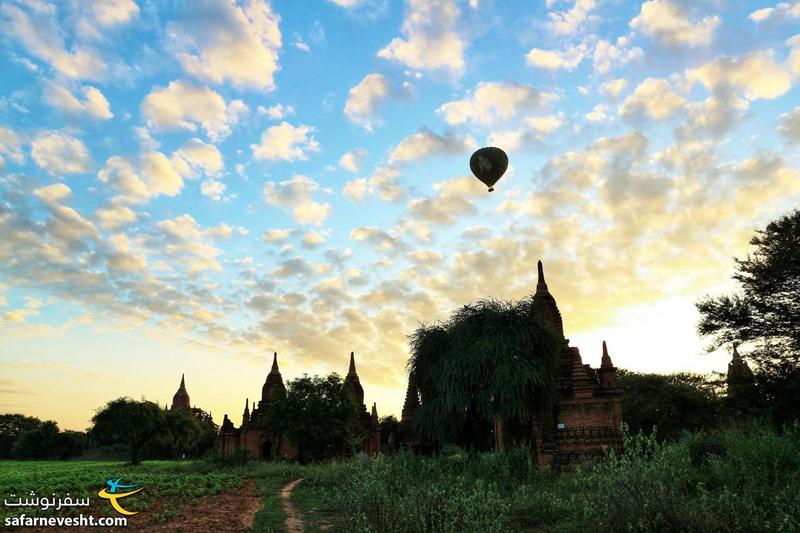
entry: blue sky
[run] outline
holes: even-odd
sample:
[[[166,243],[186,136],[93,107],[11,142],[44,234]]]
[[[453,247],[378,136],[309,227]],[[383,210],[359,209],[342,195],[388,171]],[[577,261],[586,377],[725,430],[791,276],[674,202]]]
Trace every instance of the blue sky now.
[[[800,3],[579,0],[520,2],[435,0],[204,1],[182,2],[29,0],[0,2],[0,340],[0,410],[57,419],[65,428],[83,429],[95,408],[119,394],[168,401],[184,371],[193,403],[215,413],[237,415],[246,397],[256,397],[275,350],[285,377],[346,370],[349,351],[355,351],[368,402],[378,401],[379,414],[399,413],[405,388],[406,337],[418,323],[444,319],[453,308],[482,297],[521,298],[534,290],[536,260],[543,259],[549,284],[561,307],[568,335],[591,365],[600,360],[600,341],[606,338],[616,365],[642,371],[723,370],[728,354],[706,354],[694,331],[694,303],[702,294],[731,290],[732,257],[745,255],[752,231],[797,205],[800,189],[797,148],[800,137]],[[468,174],[470,152],[487,144],[506,149],[511,166],[492,194]]]

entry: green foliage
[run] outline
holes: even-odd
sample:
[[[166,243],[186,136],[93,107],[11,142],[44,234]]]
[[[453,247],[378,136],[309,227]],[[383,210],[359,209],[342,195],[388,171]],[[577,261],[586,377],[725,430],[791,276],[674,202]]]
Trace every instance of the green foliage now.
[[[644,374],[619,369],[618,374],[619,383],[623,393],[623,407],[624,419],[633,433],[643,432],[650,433],[657,426],[659,439],[675,439],[685,430],[692,431],[716,426],[721,407],[721,401],[718,393],[719,385],[718,380],[695,374],[680,373],[668,374]]]
[[[446,322],[420,326],[410,337],[411,357],[408,365],[421,396],[422,404],[415,416],[421,434],[426,438],[441,442],[455,442],[467,448],[485,448],[490,444],[482,440],[489,436],[495,415],[511,420],[526,421],[534,414],[533,409],[543,411],[555,403],[554,372],[555,356],[560,346],[557,337],[534,310],[532,298],[518,302],[483,301],[460,308]]]
[[[381,442],[381,449],[386,450],[390,440],[396,443],[397,433],[399,426],[399,421],[393,414],[380,418],[379,425],[379,430]]]
[[[183,462],[153,461],[137,466],[106,461],[4,461],[0,469],[0,494],[27,494],[32,490],[41,495],[55,494],[62,496],[68,493],[75,498],[90,498],[92,515],[115,515],[115,511],[97,496],[97,492],[104,487],[106,480],[122,477],[127,481],[141,483],[146,489],[125,501],[125,507],[133,511],[143,511],[147,515],[151,509],[164,508],[176,513],[184,506],[190,505],[200,497],[216,494],[240,486],[243,480],[243,472],[223,470],[204,471],[200,463]],[[50,515],[65,516],[82,511],[76,508],[71,511],[40,510],[33,508],[18,510],[0,505],[0,524],[5,516],[21,513],[32,516],[39,515]],[[156,519],[155,513],[149,519]]]
[[[92,419],[93,425],[90,431],[91,437],[101,444],[125,443],[129,446],[131,463],[135,465],[141,463],[141,454],[146,445],[150,444],[156,438],[165,416],[159,406],[152,402],[146,401],[135,401],[125,397],[110,401],[106,406],[99,409]]]
[[[697,329],[700,334],[712,337],[711,350],[726,345],[744,344],[749,350],[742,355],[756,363],[757,403],[764,405],[778,425],[800,418],[800,208],[768,224],[764,230],[758,230],[750,242],[756,249],[743,260],[736,259],[736,274],[732,277],[740,284],[740,292],[730,295],[706,296],[696,304],[701,316]]]
[[[0,415],[0,458],[39,459],[65,459],[81,455],[85,442],[85,433],[71,431],[60,431],[55,421],[47,421],[43,422],[37,418],[16,414]]]
[[[301,463],[334,456],[354,433],[357,408],[354,402],[343,388],[342,379],[335,373],[326,377],[312,376],[304,376],[288,382],[285,396],[275,398],[269,406],[263,418],[259,423],[264,429],[276,435],[285,435],[298,447]]]

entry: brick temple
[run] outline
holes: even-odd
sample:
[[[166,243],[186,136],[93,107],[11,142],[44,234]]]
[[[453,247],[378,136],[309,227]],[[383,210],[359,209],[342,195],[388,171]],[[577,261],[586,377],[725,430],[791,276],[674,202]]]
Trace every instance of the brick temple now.
[[[534,307],[559,337],[563,346],[557,358],[555,382],[558,401],[553,410],[542,417],[536,417],[530,432],[527,427],[521,432],[523,440],[532,438],[531,447],[537,464],[541,467],[552,464],[556,466],[567,466],[580,460],[602,456],[606,448],[622,449],[622,394],[617,382],[616,372],[604,341],[602,347],[601,365],[598,369],[583,363],[578,347],[569,346],[569,341],[564,335],[562,318],[555,299],[550,293],[545,280],[542,263],[538,261],[538,280],[533,302]],[[410,375],[400,426],[399,443],[411,446],[419,446],[413,435],[413,421],[415,412],[420,406],[419,394]],[[494,423],[495,450],[503,450],[513,443],[514,437],[520,435],[519,428],[512,429],[507,421],[497,418]]]
[[[282,458],[289,459],[298,458],[299,449],[284,436],[275,436],[269,429],[259,426],[259,420],[275,400],[287,392],[278,366],[277,353],[274,353],[272,365],[261,391],[261,398],[257,404],[253,401],[253,407],[251,412],[249,398],[245,403],[241,424],[237,429],[226,413],[219,434],[216,448],[223,453],[230,453],[238,449],[249,450],[252,457],[264,459]],[[361,451],[371,457],[380,452],[377,406],[374,402],[370,414],[364,402],[364,391],[356,370],[354,354],[351,351],[349,369],[343,387],[359,407],[356,421],[358,430],[362,436]],[[346,450],[338,450],[341,456]]]

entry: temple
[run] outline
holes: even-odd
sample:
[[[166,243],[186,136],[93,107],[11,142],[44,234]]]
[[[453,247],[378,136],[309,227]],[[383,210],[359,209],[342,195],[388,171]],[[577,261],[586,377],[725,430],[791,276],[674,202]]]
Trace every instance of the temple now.
[[[564,334],[562,317],[555,299],[548,290],[541,261],[539,261],[537,285],[533,300],[534,309],[549,325],[561,340],[562,348],[557,356],[555,381],[558,401],[553,410],[533,421],[532,433],[526,428],[522,431],[523,439],[532,438],[530,442],[536,463],[541,467],[548,465],[567,467],[583,459],[603,456],[607,448],[622,450],[622,394],[617,382],[616,373],[605,341],[603,341],[600,368],[595,368],[583,363],[578,347],[572,347]],[[413,422],[416,409],[420,406],[420,398],[412,376],[410,376],[400,424],[400,444],[414,447],[420,445],[414,438]],[[514,442],[515,433],[519,436],[520,430],[507,421],[496,418],[494,426],[495,448],[499,450],[505,449]]]
[[[264,459],[282,458],[289,459],[298,458],[299,450],[289,439],[261,423],[263,416],[271,407],[275,401],[287,392],[278,366],[277,353],[274,353],[272,365],[261,391],[261,399],[250,408],[250,401],[246,400],[241,423],[237,429],[226,413],[219,434],[216,448],[222,453],[229,453],[241,449],[248,450],[253,457]],[[354,355],[351,351],[349,369],[343,385],[344,389],[356,403],[358,410],[356,422],[361,438],[361,451],[371,457],[380,452],[380,446],[377,407],[374,403],[370,414],[364,403],[364,391],[356,370]],[[347,454],[347,450],[336,450],[339,455]]]
[[[190,409],[190,398],[186,389],[184,375],[182,375],[181,381],[178,389],[173,397],[171,408],[172,410],[185,409]]]

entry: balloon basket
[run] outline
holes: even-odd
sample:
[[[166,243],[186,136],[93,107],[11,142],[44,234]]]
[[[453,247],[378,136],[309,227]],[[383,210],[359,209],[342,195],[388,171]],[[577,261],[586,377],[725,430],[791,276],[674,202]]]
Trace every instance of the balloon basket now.
[[[493,192],[494,190],[493,186],[492,188],[491,186],[488,190],[488,192]]]

